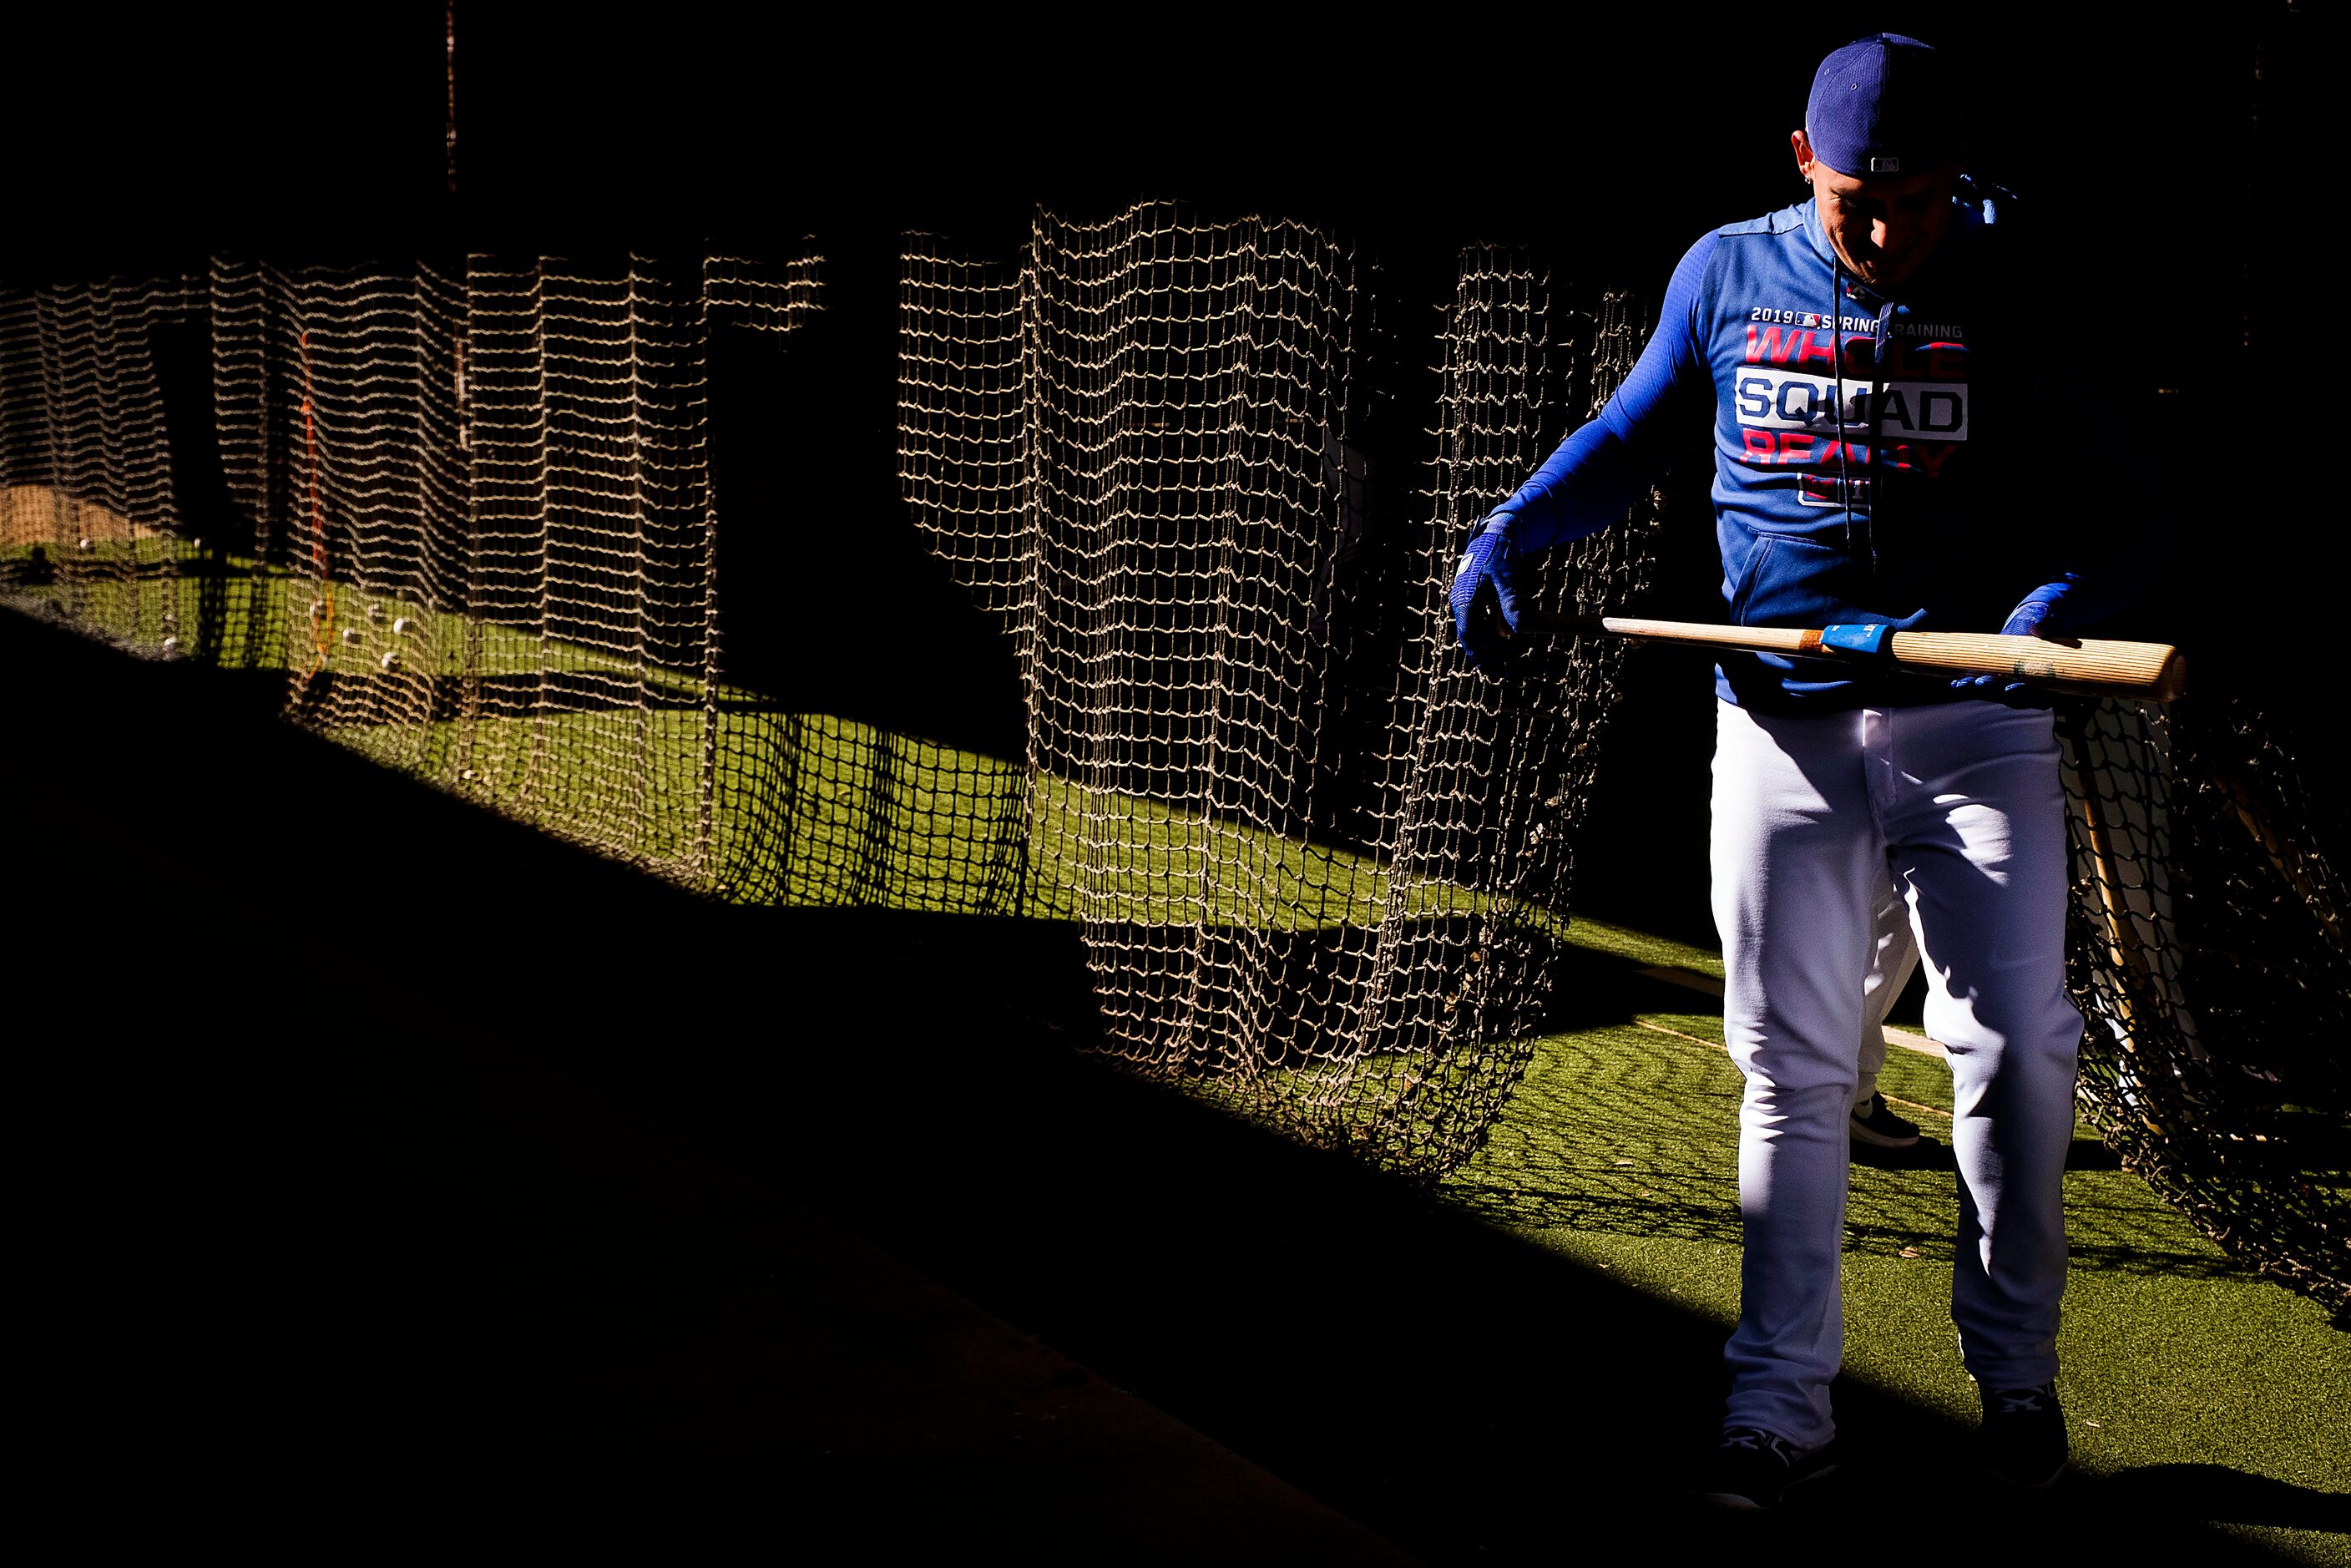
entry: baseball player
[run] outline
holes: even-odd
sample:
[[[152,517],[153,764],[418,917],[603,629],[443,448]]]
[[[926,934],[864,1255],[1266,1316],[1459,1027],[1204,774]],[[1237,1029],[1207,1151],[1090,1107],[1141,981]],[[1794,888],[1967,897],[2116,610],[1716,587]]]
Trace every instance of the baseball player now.
[[[1730,1507],[1764,1508],[1837,1463],[1828,1386],[1841,1362],[1840,1260],[1860,1042],[1882,1017],[1907,961],[1877,916],[1890,893],[1931,977],[1926,1030],[1949,1051],[1960,1204],[1952,1312],[1983,1406],[1980,1457],[1994,1476],[2023,1488],[2053,1484],[2068,1457],[2053,1351],[2066,1262],[2060,1194],[2083,1021],[2064,989],[2067,832],[2052,715],[2019,685],[1990,677],[1956,683],[1763,654],[1729,653],[1719,664],[1711,838],[1712,904],[1726,957],[1726,1041],[1745,1079],[1739,1162],[1744,1241],[1740,1318],[1726,1349],[1731,1384],[1720,1442],[1696,1491]],[[2079,404],[2055,402],[2080,371],[2060,309],[2041,278],[1962,193],[1965,86],[1947,57],[1915,39],[1883,34],[1837,48],[1819,67],[1793,151],[1809,200],[1702,236],[1676,267],[1652,341],[1617,394],[1493,513],[1466,550],[1451,591],[1458,633],[1472,664],[1489,668],[1508,655],[1522,558],[1614,521],[1665,465],[1677,434],[1711,419],[1717,527],[1729,620],[1769,627],[1888,621],[1896,627],[2070,636],[2092,623],[2114,591],[2066,543],[2064,455],[2080,450]]]

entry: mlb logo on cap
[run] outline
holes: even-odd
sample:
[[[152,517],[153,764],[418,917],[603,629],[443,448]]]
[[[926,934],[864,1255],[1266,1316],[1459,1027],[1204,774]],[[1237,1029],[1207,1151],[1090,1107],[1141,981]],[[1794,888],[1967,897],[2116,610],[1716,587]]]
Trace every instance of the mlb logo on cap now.
[[[1965,140],[1964,95],[1956,72],[1941,52],[1917,39],[1892,34],[1880,34],[1845,45],[1824,57],[1816,73],[1806,109],[1805,129],[1815,156],[1831,168],[1846,174],[1895,174],[1927,171],[1958,159]]]

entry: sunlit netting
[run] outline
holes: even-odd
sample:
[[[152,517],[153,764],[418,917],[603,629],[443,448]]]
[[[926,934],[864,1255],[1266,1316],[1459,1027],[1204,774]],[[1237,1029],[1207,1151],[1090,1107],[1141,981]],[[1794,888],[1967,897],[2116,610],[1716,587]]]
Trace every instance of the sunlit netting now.
[[[228,489],[286,581],[290,715],[373,756],[611,854],[692,883],[706,882],[718,857],[722,690],[716,664],[714,505],[708,472],[706,346],[715,325],[781,332],[815,302],[812,261],[777,271],[724,256],[672,265],[633,257],[603,264],[480,256],[394,272],[216,263],[212,280],[215,405]]]
[[[2343,821],[2305,788],[2299,768],[2253,707],[2225,691],[2206,691],[2167,708],[2113,703],[2066,705],[2064,718],[2075,886],[2070,969],[2077,999],[2089,1018],[2081,1090],[2085,1109],[2129,1165],[2233,1250],[2342,1310],[2351,1306],[2351,899],[2332,857],[2344,852]]]
[[[917,521],[978,602],[1001,616],[1019,645],[1029,717],[1028,909],[1081,921],[1109,1051],[1152,1072],[1188,1081],[1296,1133],[1427,1175],[1444,1171],[1472,1149],[1516,1081],[1565,908],[1565,841],[1582,809],[1615,665],[1610,651],[1561,652],[1509,689],[1460,672],[1440,612],[1459,543],[1562,432],[1539,425],[1562,383],[1591,398],[1596,341],[1605,379],[1621,376],[1638,343],[1621,303],[1554,342],[1543,284],[1528,267],[1480,252],[1468,258],[1446,330],[1436,493],[1383,497],[1349,429],[1363,390],[1350,384],[1359,307],[1353,258],[1327,237],[1289,223],[1202,223],[1175,205],[1147,204],[1094,226],[1040,214],[1018,267],[978,265],[925,240],[908,249],[902,288],[901,479]],[[1562,559],[1588,604],[1620,607],[1647,554],[1638,528],[1615,531]]]
[[[135,652],[169,655],[183,647],[182,568],[193,552],[175,494],[162,385],[156,361],[155,335],[200,309],[197,288],[181,278],[0,290],[0,592]]]
[[[1510,254],[1477,250],[1465,256],[1457,301],[1448,319],[1434,501],[1438,545],[1427,580],[1421,664],[1409,679],[1425,695],[1413,703],[1395,851],[1397,883],[1474,885],[1479,896],[1447,920],[1389,921],[1383,932],[1382,969],[1397,977],[1442,977],[1439,990],[1416,989],[1417,1024],[1449,1047],[1451,1075],[1489,1120],[1525,1067],[1528,1041],[1552,1001],[1551,977],[1566,929],[1574,841],[1586,815],[1608,715],[1616,702],[1625,644],[1607,638],[1564,641],[1523,652],[1504,679],[1469,673],[1454,649],[1446,597],[1458,549],[1574,424],[1596,413],[1639,357],[1645,328],[1625,295],[1605,295],[1593,313],[1551,308],[1546,279]],[[1659,500],[1653,493],[1621,524],[1533,558],[1532,603],[1553,613],[1621,613],[1648,583]]]

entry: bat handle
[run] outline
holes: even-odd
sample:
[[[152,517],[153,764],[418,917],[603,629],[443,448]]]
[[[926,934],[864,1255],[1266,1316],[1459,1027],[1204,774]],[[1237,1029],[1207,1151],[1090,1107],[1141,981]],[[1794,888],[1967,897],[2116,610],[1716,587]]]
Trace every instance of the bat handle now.
[[[1556,639],[1607,630],[1599,618],[1560,614],[1522,604],[1515,631],[1502,620],[1498,594],[1490,583],[1481,583],[1472,602],[1471,622],[1508,649],[1530,643]]]
[[[1530,608],[1521,611],[1517,636],[1525,639],[1553,639],[1597,632],[1608,630],[1600,617],[1562,614]]]
[[[1541,634],[1531,632],[1527,625],[1528,614],[1522,611],[1516,632],[1503,617],[1497,590],[1489,580],[1479,582],[1473,598],[1469,619],[1478,641],[1489,642],[1503,648],[1505,660],[1511,656],[1523,637]]]

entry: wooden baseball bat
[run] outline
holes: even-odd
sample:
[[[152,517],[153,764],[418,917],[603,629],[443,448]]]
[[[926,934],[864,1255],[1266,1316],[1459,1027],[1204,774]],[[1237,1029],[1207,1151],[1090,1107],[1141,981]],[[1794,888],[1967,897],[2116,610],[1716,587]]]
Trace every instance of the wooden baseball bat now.
[[[1950,677],[1999,675],[2063,693],[2165,702],[2181,696],[2186,685],[2186,659],[2168,644],[2093,639],[2053,640],[1989,633],[1895,631],[1881,622],[1805,630],[1750,627],[1609,617],[1576,617],[1522,612],[1517,638],[1604,633],[1656,642],[1887,664],[1906,670]]]

